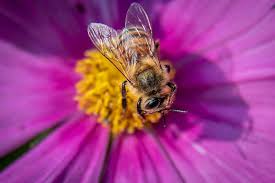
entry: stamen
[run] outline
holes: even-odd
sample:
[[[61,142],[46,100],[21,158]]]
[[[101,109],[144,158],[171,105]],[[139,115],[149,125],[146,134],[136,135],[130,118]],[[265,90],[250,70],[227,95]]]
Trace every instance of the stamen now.
[[[83,111],[88,115],[94,115],[98,116],[98,122],[105,126],[110,128],[113,134],[117,134],[123,132],[133,133],[135,130],[142,129],[149,124],[158,122],[161,116],[159,113],[157,113],[146,116],[145,121],[138,114],[136,110],[137,102],[139,97],[131,93],[127,88],[127,107],[125,112],[122,107],[121,84],[125,79],[119,71],[103,56],[97,51],[92,50],[85,53],[86,58],[78,62],[76,66],[76,72],[80,74],[82,78],[76,85],[76,89],[77,93],[75,98],[78,102],[79,109]]]

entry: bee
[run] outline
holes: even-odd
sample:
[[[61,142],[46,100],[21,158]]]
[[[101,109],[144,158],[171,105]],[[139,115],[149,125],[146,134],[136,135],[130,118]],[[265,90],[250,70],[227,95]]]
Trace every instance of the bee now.
[[[171,105],[172,105],[177,87],[172,81],[174,76],[174,70],[170,64],[161,63],[158,58],[158,51],[159,45],[158,41],[154,41],[153,38],[151,25],[147,14],[140,4],[136,3],[132,3],[127,12],[125,23],[125,27],[122,31],[117,31],[106,25],[99,23],[91,23],[88,27],[88,34],[97,49],[122,73],[126,80],[121,84],[122,104],[123,109],[126,110],[127,106],[127,100],[126,98],[127,94],[126,85],[130,91],[138,95],[138,100],[136,105],[138,114],[144,119],[145,115],[158,112],[163,113],[170,110]]]

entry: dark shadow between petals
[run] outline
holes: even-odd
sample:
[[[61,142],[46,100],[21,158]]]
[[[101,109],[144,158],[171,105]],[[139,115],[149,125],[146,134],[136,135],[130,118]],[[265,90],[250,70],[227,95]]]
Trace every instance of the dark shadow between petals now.
[[[226,61],[229,63],[225,68],[221,68],[217,63],[219,61],[213,61],[199,55],[189,53],[185,53],[181,58],[173,58],[177,73],[175,81],[178,86],[176,98],[173,108],[188,110],[187,114],[170,112],[166,118],[166,124],[160,123],[158,128],[162,131],[166,129],[165,124],[169,128],[170,124],[176,126],[176,129],[171,127],[172,133],[175,138],[181,133],[184,133],[200,125],[200,132],[196,136],[195,141],[212,140],[235,141],[241,138],[245,138],[252,129],[253,123],[249,116],[249,106],[242,97],[239,92],[237,84],[231,81],[225,74],[231,72],[230,60]]]

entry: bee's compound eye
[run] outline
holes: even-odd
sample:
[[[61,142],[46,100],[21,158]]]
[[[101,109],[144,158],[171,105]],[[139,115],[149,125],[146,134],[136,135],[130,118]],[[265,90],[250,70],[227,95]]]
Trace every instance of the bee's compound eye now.
[[[150,98],[146,104],[145,108],[148,109],[152,109],[158,107],[160,103],[160,99],[158,98],[153,97],[155,98]]]

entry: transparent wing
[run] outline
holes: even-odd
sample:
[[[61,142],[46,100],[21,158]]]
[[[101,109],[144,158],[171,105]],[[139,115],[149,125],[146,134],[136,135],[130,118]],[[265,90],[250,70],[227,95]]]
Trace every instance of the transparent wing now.
[[[89,36],[97,49],[118,69],[125,77],[128,81],[127,73],[125,71],[125,63],[121,57],[121,55],[119,51],[117,43],[118,35],[117,31],[110,27],[106,25],[98,23],[91,23],[88,27],[88,32]]]
[[[155,52],[156,52],[155,48],[155,44],[153,38],[151,25],[147,14],[141,5],[137,3],[132,3],[127,12],[125,23],[125,28],[128,30],[134,30],[138,33],[140,37],[146,44],[146,45],[148,52],[151,56],[155,56]],[[156,64],[160,66],[159,62],[157,60]],[[143,36],[145,32],[146,36]],[[133,51],[135,50],[131,50],[129,51]]]
[[[147,14],[141,5],[137,3],[132,3],[127,12],[125,23],[125,27],[127,28],[136,27],[140,28],[147,33],[152,37],[152,30],[149,19]]]

